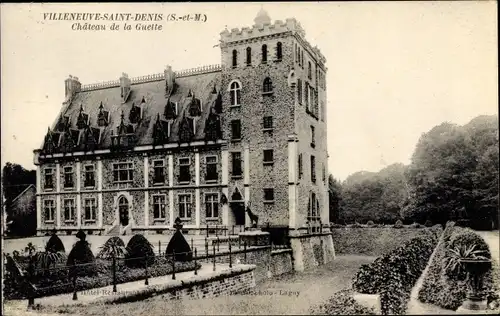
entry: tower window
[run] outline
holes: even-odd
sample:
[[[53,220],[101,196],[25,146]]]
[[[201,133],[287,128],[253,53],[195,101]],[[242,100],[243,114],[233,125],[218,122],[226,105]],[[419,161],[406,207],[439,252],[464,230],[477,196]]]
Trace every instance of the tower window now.
[[[241,138],[241,121],[239,120],[232,120],[231,123],[231,139],[234,140],[240,140]]]
[[[278,61],[281,61],[282,59],[282,43],[280,42],[277,43],[276,52],[276,57]]]
[[[232,155],[232,177],[241,177],[242,175],[242,168],[241,153],[239,152],[233,152]]]
[[[237,51],[235,50],[233,50],[232,55],[232,67],[235,68],[237,67]]]
[[[230,88],[230,98],[231,106],[238,106],[240,105],[241,93],[241,87],[239,83],[235,81],[231,83]]]
[[[298,98],[298,102],[301,106],[302,105],[303,99],[302,83],[301,79],[297,79],[297,88]]]
[[[268,94],[272,93],[273,88],[272,87],[272,82],[270,78],[268,77],[267,76],[264,80],[263,85],[263,92],[264,94]]]
[[[267,45],[265,44],[263,45],[262,46],[262,62],[265,63],[267,62]]]
[[[269,164],[273,164],[274,160],[273,155],[273,150],[271,149],[265,149],[263,152],[263,162],[265,165]]]
[[[311,130],[311,144],[310,144],[313,149],[315,146],[315,128],[314,126],[310,126]]]
[[[311,79],[312,79],[312,69],[311,62],[308,62],[308,78]]]
[[[246,62],[247,66],[251,65],[251,48],[249,47],[247,47],[246,52]]]
[[[298,159],[298,167],[299,179],[301,179],[303,175],[303,155],[301,154],[299,154]]]
[[[312,183],[316,183],[316,170],[315,165],[316,159],[315,161],[315,156],[311,156],[311,174],[311,181]]]
[[[264,194],[264,202],[270,203],[274,202],[274,189],[270,188],[265,188],[264,190],[263,188]]]
[[[273,129],[273,117],[271,116],[265,116],[263,120],[263,127],[266,131],[267,130]]]

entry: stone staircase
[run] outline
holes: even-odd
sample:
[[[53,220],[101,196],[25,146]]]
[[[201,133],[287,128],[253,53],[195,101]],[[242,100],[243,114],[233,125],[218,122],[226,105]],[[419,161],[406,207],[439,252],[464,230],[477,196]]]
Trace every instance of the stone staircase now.
[[[111,236],[120,236],[121,225],[118,223],[117,223],[109,229],[106,233],[106,235]]]

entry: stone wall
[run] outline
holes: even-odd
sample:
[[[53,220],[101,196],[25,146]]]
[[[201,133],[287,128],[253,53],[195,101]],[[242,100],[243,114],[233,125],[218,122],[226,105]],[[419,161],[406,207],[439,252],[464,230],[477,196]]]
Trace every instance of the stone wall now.
[[[296,236],[292,236],[290,240],[294,255],[293,262],[295,271],[304,271],[329,262],[335,258],[335,250],[331,233],[319,233],[317,234],[312,234]]]

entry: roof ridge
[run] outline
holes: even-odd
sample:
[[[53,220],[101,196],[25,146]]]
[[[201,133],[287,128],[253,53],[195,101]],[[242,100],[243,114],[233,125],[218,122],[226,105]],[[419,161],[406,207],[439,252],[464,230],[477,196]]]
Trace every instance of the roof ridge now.
[[[14,202],[26,192],[29,188],[33,186],[33,187],[36,185],[32,184],[29,184],[26,188],[13,199],[10,203],[13,203]]]
[[[213,64],[177,71],[175,72],[176,78],[180,78],[185,77],[202,74],[221,71],[221,64]],[[87,84],[81,86],[81,92],[96,90],[113,87],[120,87],[120,80],[113,80],[109,81]],[[165,79],[165,73],[157,73],[155,74],[145,75],[131,78],[131,85],[136,84],[157,81]]]

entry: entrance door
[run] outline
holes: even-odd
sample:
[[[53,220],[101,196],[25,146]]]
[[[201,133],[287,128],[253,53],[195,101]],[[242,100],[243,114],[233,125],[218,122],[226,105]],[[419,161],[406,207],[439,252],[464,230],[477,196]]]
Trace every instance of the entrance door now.
[[[118,206],[119,208],[119,216],[120,224],[123,226],[127,226],[129,222],[129,207],[128,200],[123,196],[121,197],[120,197]]]
[[[244,225],[245,223],[245,212],[244,203],[242,202],[231,202],[231,209],[233,213],[235,221],[235,225]]]

